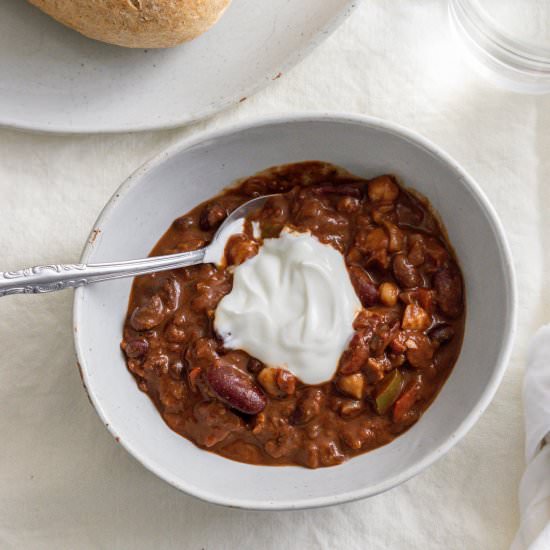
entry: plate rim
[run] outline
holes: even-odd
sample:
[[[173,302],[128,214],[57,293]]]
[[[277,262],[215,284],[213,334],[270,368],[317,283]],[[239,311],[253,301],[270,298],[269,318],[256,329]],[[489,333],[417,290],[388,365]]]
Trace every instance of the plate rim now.
[[[9,115],[5,116],[0,113],[0,128],[12,129],[42,134],[72,135],[129,133],[172,129],[187,126],[205,120],[242,102],[243,98],[248,99],[277,79],[273,75],[284,75],[309,56],[312,52],[335,32],[355,11],[363,0],[347,0],[346,3],[326,25],[321,27],[308,42],[284,59],[282,63],[271,68],[254,83],[243,89],[239,93],[220,101],[211,103],[208,107],[193,114],[185,113],[170,122],[148,123],[142,124],[136,123],[108,126],[104,124],[96,126],[84,126],[54,123],[35,123],[28,121],[10,120]]]

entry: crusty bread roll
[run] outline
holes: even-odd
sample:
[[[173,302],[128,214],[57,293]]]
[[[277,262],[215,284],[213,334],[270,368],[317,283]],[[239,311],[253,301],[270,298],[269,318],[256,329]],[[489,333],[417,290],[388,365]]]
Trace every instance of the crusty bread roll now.
[[[193,39],[211,27],[219,18],[232,0],[30,0],[28,1],[58,21],[90,38],[130,48],[157,48],[170,47]]]

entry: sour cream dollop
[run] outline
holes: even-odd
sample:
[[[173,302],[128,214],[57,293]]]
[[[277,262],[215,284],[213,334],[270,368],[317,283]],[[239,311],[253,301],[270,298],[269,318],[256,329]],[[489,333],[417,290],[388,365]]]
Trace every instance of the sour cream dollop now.
[[[340,358],[354,332],[352,323],[362,307],[353,287],[342,255],[332,247],[322,243],[311,234],[284,231],[279,238],[265,240],[257,255],[235,268],[232,291],[221,300],[216,310],[214,325],[226,348],[244,350],[270,367],[285,367],[306,384],[319,384],[330,380],[335,372]]]

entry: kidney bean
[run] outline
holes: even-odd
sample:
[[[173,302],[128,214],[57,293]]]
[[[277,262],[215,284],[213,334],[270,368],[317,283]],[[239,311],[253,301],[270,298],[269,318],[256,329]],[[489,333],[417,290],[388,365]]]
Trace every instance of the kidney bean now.
[[[368,307],[372,306],[378,302],[379,296],[377,286],[372,281],[370,277],[366,271],[360,267],[352,264],[349,268],[350,277],[355,290],[363,306]]]
[[[393,268],[394,276],[402,287],[407,288],[411,288],[419,286],[422,284],[422,277],[418,271],[410,262],[404,254],[397,254],[393,260]]]
[[[214,202],[207,205],[202,211],[200,215],[199,221],[199,225],[201,229],[206,231],[214,229],[218,227],[221,223],[227,216],[227,212],[226,208],[219,203]]]
[[[209,366],[206,371],[206,377],[211,389],[219,399],[231,407],[246,414],[256,414],[260,412],[265,408],[267,400],[264,394],[248,375],[239,369],[228,365],[219,365],[215,366]]]
[[[430,330],[428,334],[432,341],[440,345],[445,343],[451,340],[454,336],[454,330],[452,326],[446,323],[444,323],[436,326]]]
[[[142,331],[149,330],[157,326],[163,322],[165,315],[165,308],[163,302],[159,295],[154,295],[143,305],[136,307],[130,318],[130,325],[137,331]]]
[[[128,358],[133,358],[135,359],[140,358],[146,355],[149,348],[149,344],[147,340],[143,338],[134,338],[136,339],[125,340],[121,343],[121,347]]]
[[[436,297],[439,308],[444,314],[452,318],[455,318],[461,315],[463,308],[462,296],[463,292],[462,287],[462,279],[456,268],[448,267],[439,271],[434,275],[433,282],[436,293]]]

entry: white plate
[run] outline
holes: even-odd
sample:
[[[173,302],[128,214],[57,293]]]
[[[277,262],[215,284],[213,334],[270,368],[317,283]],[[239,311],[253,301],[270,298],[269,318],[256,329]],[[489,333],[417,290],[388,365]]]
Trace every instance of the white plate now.
[[[235,0],[216,26],[196,40],[173,49],[161,50],[131,50],[104,44],[88,39],[59,24],[22,0],[1,0],[0,12],[0,125],[34,130],[70,133],[134,131],[178,126],[209,116],[249,96],[298,62],[337,27],[360,0]]]

